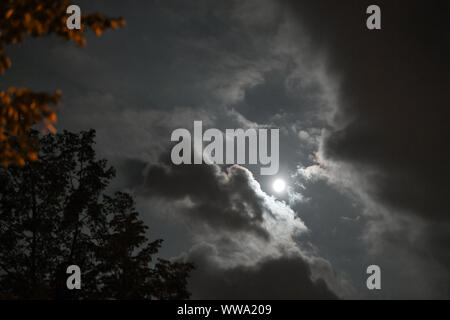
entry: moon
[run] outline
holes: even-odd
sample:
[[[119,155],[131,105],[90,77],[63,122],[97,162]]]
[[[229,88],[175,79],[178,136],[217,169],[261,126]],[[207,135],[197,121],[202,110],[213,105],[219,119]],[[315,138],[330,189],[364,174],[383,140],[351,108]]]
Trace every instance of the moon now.
[[[286,187],[286,184],[284,180],[282,179],[276,179],[273,183],[272,187],[275,192],[280,193],[284,191]]]

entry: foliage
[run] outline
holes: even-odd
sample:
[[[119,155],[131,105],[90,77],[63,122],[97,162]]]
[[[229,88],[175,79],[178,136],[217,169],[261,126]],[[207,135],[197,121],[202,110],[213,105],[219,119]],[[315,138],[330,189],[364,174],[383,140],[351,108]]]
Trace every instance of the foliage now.
[[[128,193],[118,192],[111,197],[104,192],[115,175],[114,169],[107,166],[106,160],[97,160],[93,147],[95,132],[91,131],[76,134],[65,131],[55,135],[49,134],[40,138],[39,159],[22,166],[0,167],[0,298],[15,299],[141,299],[186,299],[190,296],[186,288],[188,275],[192,268],[190,264],[152,259],[160,248],[162,240],[150,241],[146,238],[147,226],[140,220],[132,198]],[[73,264],[78,265],[82,270],[81,290],[68,290],[66,286],[66,268]],[[39,138],[37,131],[31,131],[31,139]]]
[[[52,103],[56,104],[60,102],[61,93],[57,92],[52,95],[44,93],[36,93],[24,88],[18,89],[10,88],[5,92],[0,92],[0,160],[2,165],[6,167],[11,164],[22,166],[26,160],[35,161],[37,157],[36,147],[37,141],[31,138],[28,134],[30,127],[39,121],[45,123],[45,126],[53,133],[57,131],[52,125],[56,120],[56,114],[48,105]]]
[[[116,29],[120,26],[125,26],[125,21],[121,18],[107,18],[99,13],[87,14],[82,14],[81,30],[69,30],[66,26],[66,9],[71,4],[69,0],[1,0],[0,5],[0,72],[4,73],[11,65],[11,60],[6,54],[5,49],[8,45],[23,42],[26,36],[39,37],[55,34],[67,40],[73,41],[79,46],[85,46],[86,42],[84,34],[87,29],[91,29],[99,36],[106,30],[110,28]],[[28,138],[28,132],[34,123],[43,123],[45,127],[52,131],[56,130],[52,125],[56,120],[56,113],[48,104],[58,104],[62,95],[58,91],[53,94],[41,93],[35,93],[25,88],[20,89],[10,88],[6,91],[0,91],[0,165],[22,165],[28,160],[35,160],[36,143]]]

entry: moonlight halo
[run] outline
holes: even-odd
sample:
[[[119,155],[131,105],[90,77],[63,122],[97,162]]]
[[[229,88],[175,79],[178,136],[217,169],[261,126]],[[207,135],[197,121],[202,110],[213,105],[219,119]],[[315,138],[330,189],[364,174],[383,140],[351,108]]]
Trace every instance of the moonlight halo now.
[[[273,182],[272,187],[275,192],[280,193],[284,191],[286,187],[286,184],[284,180],[279,178]]]

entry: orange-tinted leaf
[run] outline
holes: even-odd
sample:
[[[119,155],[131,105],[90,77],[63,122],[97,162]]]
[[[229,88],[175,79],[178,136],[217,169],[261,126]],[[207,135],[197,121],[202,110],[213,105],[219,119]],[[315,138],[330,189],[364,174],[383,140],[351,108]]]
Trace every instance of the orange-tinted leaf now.
[[[14,11],[14,9],[10,9],[6,12],[5,17],[7,19],[9,19],[12,15]]]

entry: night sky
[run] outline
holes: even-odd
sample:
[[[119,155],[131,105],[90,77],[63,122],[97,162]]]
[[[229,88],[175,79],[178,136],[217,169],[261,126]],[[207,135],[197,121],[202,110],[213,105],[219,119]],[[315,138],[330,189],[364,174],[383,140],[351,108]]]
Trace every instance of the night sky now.
[[[231,1],[143,1],[75,1],[85,13],[97,11],[113,17],[123,16],[127,27],[105,32],[99,39],[90,32],[85,49],[52,37],[32,39],[6,49],[14,64],[0,81],[3,87],[14,86],[49,92],[59,89],[64,93],[56,127],[73,131],[96,129],[98,155],[107,159],[119,171],[110,191],[127,190],[135,196],[141,217],[149,226],[150,239],[164,238],[161,257],[193,262],[196,267],[188,283],[194,299],[261,298],[280,299],[317,298],[374,299],[397,298],[450,298],[449,119],[450,86],[450,3],[446,1],[283,1],[261,0]],[[194,120],[202,120],[204,128],[278,128],[280,132],[280,171],[274,176],[261,176],[259,165],[228,166],[208,165],[173,165],[170,160],[171,134],[176,127],[192,130]],[[366,7],[377,3],[381,9],[382,30],[366,29]],[[381,267],[382,290],[368,290],[366,269],[371,263]],[[277,194],[271,185],[277,177],[286,180],[287,191]]]

